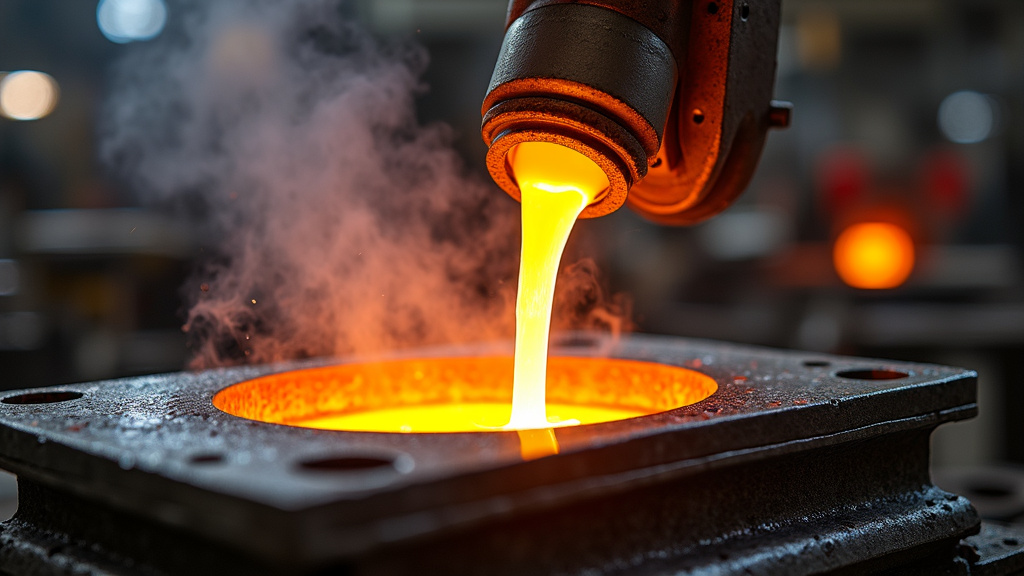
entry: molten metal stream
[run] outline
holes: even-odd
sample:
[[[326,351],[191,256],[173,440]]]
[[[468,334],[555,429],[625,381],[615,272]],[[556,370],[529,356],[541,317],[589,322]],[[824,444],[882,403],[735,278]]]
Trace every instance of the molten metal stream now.
[[[525,142],[509,151],[508,158],[521,192],[522,214],[522,249],[516,313],[515,369],[511,416],[505,429],[534,429],[581,423],[583,415],[563,411],[552,420],[545,410],[546,368],[552,305],[559,262],[572,227],[582,210],[610,185],[607,176],[592,160],[567,147],[547,142]],[[617,418],[605,417],[603,421]]]

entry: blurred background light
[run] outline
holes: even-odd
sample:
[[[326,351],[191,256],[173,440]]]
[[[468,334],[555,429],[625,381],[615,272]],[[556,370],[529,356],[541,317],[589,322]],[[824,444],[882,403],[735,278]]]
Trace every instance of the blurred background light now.
[[[167,11],[164,0],[101,0],[98,5],[96,14],[97,22],[102,33],[108,40],[118,43],[149,40],[160,34],[166,23]]]
[[[47,74],[35,71],[17,71],[4,75],[0,81],[0,114],[8,118],[16,120],[34,120],[44,117],[53,111],[57,103],[59,91],[56,81]]]
[[[712,256],[722,261],[735,261],[767,256],[778,250],[788,239],[787,230],[790,225],[783,214],[776,210],[767,209],[753,210],[738,209],[723,214],[703,224],[696,232],[702,247]]]
[[[16,312],[0,313],[0,350],[31,350],[39,348],[44,342],[46,335],[45,319],[38,313],[27,311],[14,311]]]
[[[20,282],[20,277],[17,262],[9,259],[0,259],[0,296],[4,296],[17,294]]]
[[[996,115],[993,100],[986,95],[972,91],[958,91],[947,96],[940,105],[938,115],[938,125],[944,136],[952,142],[964,144],[981,142],[988,138],[992,133],[995,126]]]
[[[797,55],[800,65],[804,70],[818,72],[832,70],[840,64],[842,52],[842,40],[841,23],[836,13],[826,10],[809,10],[799,13],[796,24]]]
[[[833,256],[835,268],[841,279],[851,287],[866,289],[885,289],[898,287],[906,281],[914,267],[915,254],[913,242],[909,234],[898,225],[881,222],[867,222],[851,225],[842,232],[835,242]]]

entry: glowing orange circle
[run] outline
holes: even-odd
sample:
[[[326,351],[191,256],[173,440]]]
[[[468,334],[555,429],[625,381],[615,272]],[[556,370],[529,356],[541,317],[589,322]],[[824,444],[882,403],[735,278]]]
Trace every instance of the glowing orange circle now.
[[[437,419],[452,416],[460,406],[472,411],[484,408],[494,418],[496,410],[508,416],[512,396],[513,364],[512,357],[450,357],[400,360],[340,365],[283,372],[242,382],[219,391],[213,399],[214,406],[228,414],[262,422],[323,429],[382,432],[486,432],[487,426],[474,425],[471,417],[448,421]],[[567,410],[562,417],[579,419],[583,425],[662,412],[701,401],[718,390],[715,380],[699,372],[669,365],[629,360],[573,357],[553,357],[549,359],[547,392],[548,410]],[[406,416],[419,410],[418,423],[405,430],[395,416],[398,412]],[[501,421],[481,423],[502,426]]]
[[[841,279],[850,286],[863,289],[884,289],[897,287],[904,283],[914,268],[915,254],[914,244],[909,234],[902,228],[894,224],[882,222],[868,222],[855,224],[845,229],[836,240],[833,252],[833,260],[835,268]]]

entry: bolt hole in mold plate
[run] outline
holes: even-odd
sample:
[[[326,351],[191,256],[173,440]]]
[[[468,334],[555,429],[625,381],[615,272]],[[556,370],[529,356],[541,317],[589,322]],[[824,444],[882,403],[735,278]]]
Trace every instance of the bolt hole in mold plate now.
[[[96,538],[122,556],[179,572],[208,559],[207,573],[246,573],[239,566],[259,566],[257,573],[294,574],[342,564],[359,573],[407,562],[438,562],[449,574],[472,573],[485,563],[494,575],[587,569],[655,557],[674,573],[711,573],[726,550],[734,573],[758,563],[770,573],[813,573],[855,564],[868,556],[902,553],[926,541],[938,545],[977,529],[977,518],[967,501],[932,487],[928,474],[928,434],[936,425],[975,414],[975,372],[940,366],[817,355],[809,361],[829,363],[829,371],[805,364],[808,354],[687,339],[635,335],[616,339],[581,333],[557,340],[572,345],[552,351],[559,357],[583,360],[594,357],[660,364],[699,372],[716,383],[716,393],[692,404],[636,418],[552,430],[559,453],[525,461],[517,432],[403,434],[330,431],[259,422],[225,414],[212,404],[215,394],[233,385],[282,372],[339,365],[327,360],[140,377],[10,393],[5,399],[76,398],[51,404],[0,403],[0,466],[20,475],[23,512],[0,532],[0,573],[27,560],[25,542],[40,533],[25,523],[61,527],[65,538]],[[453,357],[493,357],[512,352],[510,346],[483,345],[420,350],[368,361]],[[172,550],[184,538],[190,554],[161,554],[146,543],[162,541],[161,550]],[[92,519],[76,528],[73,515],[52,516],[62,508]],[[806,562],[808,570],[790,571],[793,562]],[[897,379],[875,379],[877,374],[899,374]],[[827,539],[835,550],[818,550]]]
[[[65,402],[82,398],[83,394],[79,392],[71,391],[49,391],[43,392],[20,394],[4,397],[0,402],[7,404],[23,405],[42,404],[50,404],[54,403]]]
[[[878,369],[856,369],[852,370],[844,370],[836,372],[836,375],[843,378],[862,380],[896,380],[906,378],[910,375],[908,373],[894,370]]]

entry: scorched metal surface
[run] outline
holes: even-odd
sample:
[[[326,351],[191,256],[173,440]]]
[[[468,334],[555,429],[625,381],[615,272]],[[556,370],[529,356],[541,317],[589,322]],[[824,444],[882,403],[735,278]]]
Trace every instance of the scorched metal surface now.
[[[517,433],[388,434],[323,431],[255,422],[221,413],[210,403],[217,390],[252,377],[326,362],[249,367],[143,377],[8,393],[0,401],[0,465],[19,476],[20,510],[0,531],[0,570],[12,574],[354,574],[442,573],[447,574],[809,574],[838,570],[860,573],[911,565],[968,574],[974,561],[959,542],[979,529],[979,519],[967,500],[932,486],[928,471],[928,436],[937,424],[974,415],[976,373],[964,369],[783,351],[663,337],[633,336],[614,342],[584,334],[555,352],[569,356],[605,355],[689,367],[715,378],[720,390],[702,402],[663,413],[604,424],[556,429],[561,454],[523,462]],[[474,355],[477,348],[457,348],[414,355]]]

